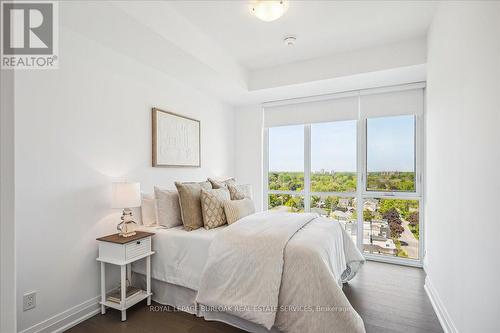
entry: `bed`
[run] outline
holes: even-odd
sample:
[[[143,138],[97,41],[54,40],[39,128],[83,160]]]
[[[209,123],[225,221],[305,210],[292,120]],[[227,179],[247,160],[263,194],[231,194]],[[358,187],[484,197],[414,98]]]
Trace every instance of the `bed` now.
[[[364,324],[341,290],[342,284],[353,278],[364,259],[352,241],[339,224],[314,214],[301,214],[264,212],[248,216],[231,225],[208,230],[202,228],[188,232],[179,227],[167,229],[142,227],[142,229],[156,232],[152,246],[156,252],[152,260],[152,281],[153,299],[158,303],[172,306],[180,310],[203,317],[207,320],[217,320],[250,332],[365,332]],[[134,283],[140,285],[145,284],[145,265],[139,262],[133,265]]]

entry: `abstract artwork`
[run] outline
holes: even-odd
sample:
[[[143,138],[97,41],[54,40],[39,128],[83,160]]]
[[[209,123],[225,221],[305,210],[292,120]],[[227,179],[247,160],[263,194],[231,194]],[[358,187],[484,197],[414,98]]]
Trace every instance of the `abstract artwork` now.
[[[176,114],[155,108],[152,108],[152,161],[153,167],[201,167],[200,155],[201,149],[200,137],[201,131],[200,121]]]

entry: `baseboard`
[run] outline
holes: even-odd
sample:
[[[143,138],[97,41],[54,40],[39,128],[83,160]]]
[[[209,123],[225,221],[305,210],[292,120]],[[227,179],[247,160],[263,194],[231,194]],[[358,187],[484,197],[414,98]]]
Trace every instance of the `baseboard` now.
[[[45,320],[22,331],[19,333],[60,333],[97,314],[100,312],[100,295],[93,298],[73,307]],[[114,288],[110,292],[115,290],[119,288]]]
[[[432,306],[445,333],[458,333],[458,331],[445,307],[438,294],[436,289],[435,289],[428,276],[425,279],[424,288],[431,302]]]

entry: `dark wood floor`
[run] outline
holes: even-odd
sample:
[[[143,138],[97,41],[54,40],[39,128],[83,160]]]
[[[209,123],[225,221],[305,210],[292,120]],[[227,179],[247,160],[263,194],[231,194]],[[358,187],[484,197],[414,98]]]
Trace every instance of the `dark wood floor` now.
[[[363,319],[367,333],[386,333],[403,332],[407,333],[424,332],[443,332],[435,314],[423,288],[425,275],[422,269],[406,267],[374,262],[367,262],[357,276],[348,284],[344,286],[344,291],[353,306]],[[111,309],[104,316],[99,314],[83,322],[67,331],[73,333],[93,332],[148,333],[164,332],[173,333],[207,333],[244,332],[230,326],[216,322],[210,322],[186,313],[175,311],[152,312],[144,303],[140,303],[127,311],[127,322],[121,322],[119,312]]]

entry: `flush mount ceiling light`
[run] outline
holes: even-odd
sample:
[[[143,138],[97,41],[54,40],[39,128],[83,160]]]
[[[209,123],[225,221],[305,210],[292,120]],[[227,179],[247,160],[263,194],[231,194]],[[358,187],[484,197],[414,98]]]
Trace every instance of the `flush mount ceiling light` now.
[[[287,10],[289,5],[288,1],[280,0],[255,0],[250,3],[250,8],[253,14],[258,18],[264,21],[268,22],[273,21],[281,17]]]

